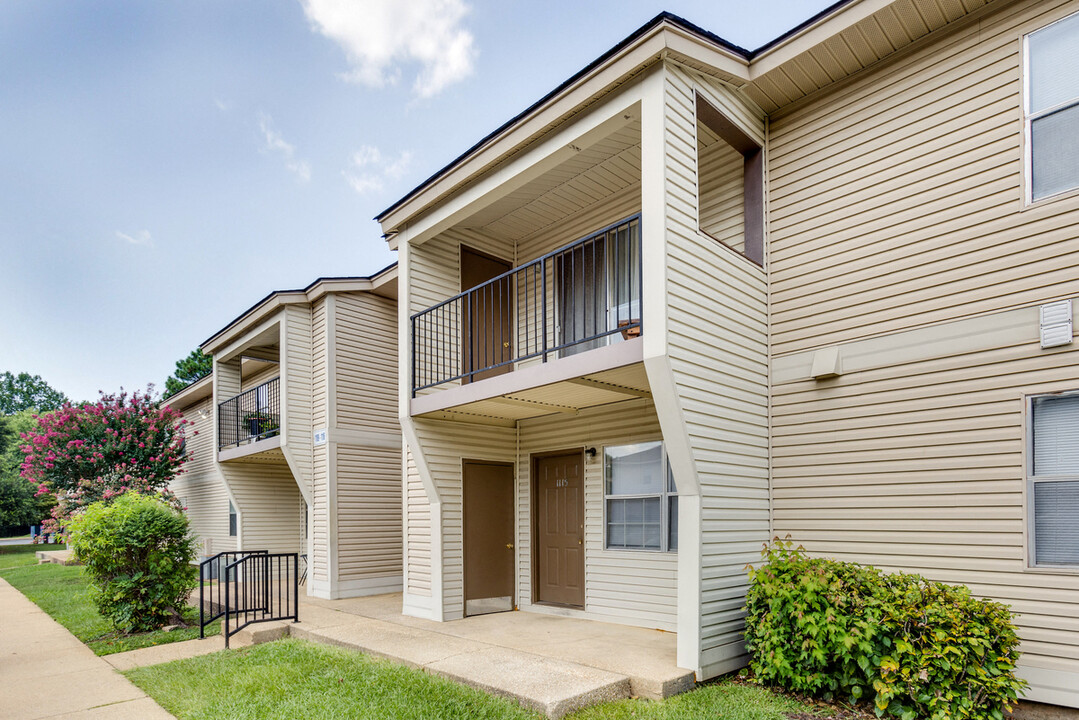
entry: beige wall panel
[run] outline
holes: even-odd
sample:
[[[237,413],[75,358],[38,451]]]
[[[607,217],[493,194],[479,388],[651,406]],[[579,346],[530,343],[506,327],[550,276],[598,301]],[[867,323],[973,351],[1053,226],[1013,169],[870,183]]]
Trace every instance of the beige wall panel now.
[[[311,488],[313,469],[312,440],[312,408],[313,404],[312,367],[312,311],[309,305],[287,307],[282,321],[282,348],[286,356],[283,360],[282,372],[287,375],[282,391],[282,402],[287,404],[287,409],[284,413],[285,452],[293,471],[304,487]]]
[[[959,32],[946,34],[831,91],[771,119],[768,159],[773,351],[784,353],[1079,293],[1079,196],[1022,207],[1021,35],[1079,8],[1071,2],[1011,3]]]
[[[531,457],[535,453],[596,447],[598,457],[584,464],[585,499],[585,616],[610,622],[675,631],[677,621],[677,553],[606,550],[604,533],[604,483],[603,446],[663,440],[652,402],[644,399],[613,404],[583,411],[577,417],[551,416],[520,422],[520,451],[517,468],[518,525],[517,530],[518,604],[524,608],[532,603],[532,572]]]
[[[337,543],[339,582],[369,578],[401,576],[402,557],[401,488],[401,457],[399,449],[362,447],[339,444],[337,448],[337,505],[338,527]]]
[[[312,448],[312,499],[310,533],[309,574],[315,581],[328,582],[330,578],[330,551],[329,444]],[[328,335],[331,324],[328,319],[329,301],[324,297],[313,303],[311,336],[312,356],[312,397],[312,428],[327,428],[330,397],[329,354]]]
[[[815,554],[876,565],[884,569],[916,572],[932,579],[969,585],[973,593],[1008,603],[1018,614],[1024,673],[1050,667],[1069,676],[1073,687],[1079,675],[1079,572],[1026,569],[1023,395],[1079,388],[1079,351],[1074,346],[1042,351],[1027,328],[1017,328],[1015,342],[1003,342],[987,328],[985,348],[853,371],[827,381],[796,380],[774,385],[774,527],[777,535],[790,536]],[[1061,701],[1049,680],[1042,679],[1032,698]],[[903,348],[903,334],[893,338],[897,348]],[[857,353],[857,343],[842,348]]]
[[[404,487],[404,531],[406,535],[405,552],[406,593],[427,597],[431,596],[431,549],[432,545],[431,506],[410,449],[404,451],[405,460]]]
[[[219,463],[220,470],[235,498],[239,512],[240,536],[244,550],[268,550],[272,552],[307,552],[303,536],[303,500],[298,487],[288,467],[283,463],[233,463]]]
[[[212,400],[208,398],[183,410],[183,417],[191,423],[185,427],[186,447],[189,457],[184,466],[184,471],[170,483],[170,487],[182,501],[194,535],[203,545],[201,552],[209,554],[235,549],[235,538],[228,536],[228,497],[223,480],[217,470],[215,459]]]
[[[747,584],[744,566],[759,559],[759,546],[768,536],[768,384],[766,288],[764,271],[739,254],[698,232],[695,90],[701,93],[753,136],[763,138],[763,120],[731,92],[677,66],[668,66],[666,91],[667,149],[667,268],[668,352],[701,491],[701,662],[706,674],[723,671],[745,655],[741,640],[744,596]]]
[[[243,377],[242,387],[242,391],[246,391],[254,388],[279,376],[279,365],[276,363],[259,363],[254,366],[254,369]],[[228,398],[221,398],[222,402]]]
[[[515,455],[516,433],[515,429],[459,423],[413,419],[421,447],[413,450],[423,452],[441,501],[443,589],[443,615],[445,619],[461,618],[464,610],[463,589],[462,463],[466,459],[513,462]]]
[[[335,328],[337,427],[353,430],[399,434],[397,377],[396,302],[366,293],[348,293],[335,296],[337,312]]]

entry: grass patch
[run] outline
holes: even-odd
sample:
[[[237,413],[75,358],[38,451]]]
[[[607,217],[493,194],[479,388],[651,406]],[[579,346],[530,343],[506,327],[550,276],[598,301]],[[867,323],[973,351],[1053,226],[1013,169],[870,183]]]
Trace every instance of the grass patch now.
[[[541,716],[521,708],[516,703],[398,664],[369,657],[355,651],[296,640],[283,640],[234,651],[227,651],[129,671],[124,674],[180,720],[209,720],[219,718],[273,720],[299,717],[416,720],[462,718],[518,720],[537,720]],[[589,708],[570,716],[575,720],[669,720],[695,718],[722,718],[726,720],[786,720],[790,715],[817,716],[808,706],[761,688],[722,680],[661,702],[626,700]]]
[[[387,661],[373,659],[357,652],[298,640],[283,640],[234,651],[227,651],[129,671],[124,674],[180,720],[229,718],[233,720],[317,717],[419,720],[467,718],[482,720],[537,720],[540,716],[520,708],[516,703]]]
[[[720,680],[705,684],[692,691],[657,702],[638,700],[624,700],[596,706],[579,711],[571,716],[575,720],[670,720],[696,718],[721,718],[725,720],[785,720],[794,714],[816,715],[811,708],[795,700],[772,692],[762,687],[737,683],[727,680]]]
[[[40,550],[65,550],[67,545],[59,544],[51,545],[18,545],[0,546],[0,571],[11,568],[37,564],[36,552]]]
[[[199,629],[195,627],[124,636],[116,633],[109,622],[97,612],[90,598],[90,587],[81,567],[50,564],[38,565],[33,552],[43,546],[0,546],[0,576],[17,589],[99,655],[103,655],[197,638]],[[197,608],[188,608],[184,619],[189,623],[197,623]],[[207,626],[207,636],[220,633],[220,621]],[[59,545],[52,545],[48,549],[65,549]]]

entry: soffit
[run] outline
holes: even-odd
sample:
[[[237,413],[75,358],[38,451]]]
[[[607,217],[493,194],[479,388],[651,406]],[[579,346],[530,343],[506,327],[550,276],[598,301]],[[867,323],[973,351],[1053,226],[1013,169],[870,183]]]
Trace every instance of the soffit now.
[[[742,88],[745,94],[768,114],[880,61],[935,31],[961,19],[990,4],[991,0],[897,0],[758,76],[753,72],[754,80]],[[766,54],[751,63],[751,71],[768,65]],[[790,42],[791,47],[798,45],[796,39]]]
[[[492,236],[515,241],[539,231],[577,211],[602,200],[640,181],[641,151],[641,127],[639,118],[631,118],[625,126],[580,152],[551,171],[493,203],[474,215],[465,223],[466,227],[482,230]]]

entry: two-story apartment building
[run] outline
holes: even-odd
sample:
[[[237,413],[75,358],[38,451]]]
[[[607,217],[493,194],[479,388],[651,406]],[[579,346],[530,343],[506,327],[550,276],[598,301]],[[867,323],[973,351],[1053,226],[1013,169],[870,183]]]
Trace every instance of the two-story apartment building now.
[[[1070,299],[1079,294],[1079,74],[1079,3],[1075,0],[849,0],[833,7],[758,51],[745,51],[675,16],[660,15],[383,212],[378,219],[399,259],[400,418],[405,447],[404,611],[440,621],[513,608],[677,631],[678,663],[706,678],[741,666],[745,569],[772,535],[790,535],[811,552],[917,572],[1011,604],[1017,614],[1031,699],[1079,707],[1079,394]]]
[[[226,550],[250,549],[301,553],[307,560],[307,593],[327,599],[399,591],[402,553],[400,490],[401,443],[396,410],[396,268],[392,266],[371,277],[321,278],[304,289],[273,292],[206,341],[201,349],[214,357],[214,372],[168,400],[193,423],[187,441],[189,460],[186,471],[171,486],[182,499],[207,556]]]

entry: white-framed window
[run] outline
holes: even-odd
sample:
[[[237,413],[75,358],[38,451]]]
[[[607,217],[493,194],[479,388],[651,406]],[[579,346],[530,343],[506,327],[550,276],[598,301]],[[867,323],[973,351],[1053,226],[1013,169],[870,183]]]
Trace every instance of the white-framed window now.
[[[1024,43],[1025,71],[1024,103],[1027,145],[1027,187],[1029,200],[1034,201],[1079,188],[1079,12],[1026,35]]]
[[[678,502],[677,491],[662,442],[659,441],[604,447],[605,516],[604,521],[605,548],[615,550],[641,550],[665,552],[677,550],[678,518]]]
[[[1030,551],[1031,564],[1035,566],[1079,566],[1079,391],[1050,395],[1033,396],[1028,399],[1028,496]]]
[[[230,499],[228,505],[229,537],[237,537],[237,512],[235,506]]]

